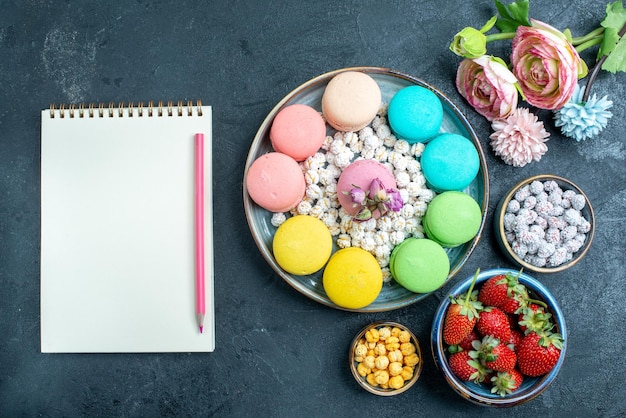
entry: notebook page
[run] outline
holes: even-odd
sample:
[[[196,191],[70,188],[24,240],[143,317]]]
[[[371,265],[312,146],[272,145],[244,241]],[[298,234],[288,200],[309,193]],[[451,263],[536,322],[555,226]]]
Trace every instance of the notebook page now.
[[[214,347],[211,175],[211,107],[204,106],[202,116],[171,116],[51,118],[48,110],[42,111],[42,143],[41,320],[41,352],[129,352],[212,351]],[[199,132],[205,133],[205,237],[206,291],[207,311],[203,335],[199,333],[195,315],[194,204],[194,135]]]

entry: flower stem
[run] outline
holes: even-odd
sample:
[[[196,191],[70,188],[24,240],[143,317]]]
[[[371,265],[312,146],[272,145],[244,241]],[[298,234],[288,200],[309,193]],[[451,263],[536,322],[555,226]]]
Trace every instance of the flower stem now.
[[[575,45],[579,45],[588,41],[598,36],[602,35],[604,31],[604,27],[599,27],[586,35],[579,37],[573,38],[572,40],[572,44]]]
[[[603,36],[598,36],[584,42],[575,47],[576,51],[580,53],[581,52],[590,47],[601,43],[603,40]]]
[[[486,43],[499,40],[504,40],[511,39],[515,36],[515,32],[507,32],[503,33],[498,33],[486,35]]]

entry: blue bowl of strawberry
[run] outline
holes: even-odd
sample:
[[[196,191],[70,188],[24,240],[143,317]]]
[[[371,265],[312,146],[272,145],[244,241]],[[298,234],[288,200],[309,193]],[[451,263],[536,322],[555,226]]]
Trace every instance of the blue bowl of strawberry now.
[[[431,346],[435,363],[452,389],[462,397],[476,404],[497,407],[509,407],[521,404],[537,397],[554,381],[564,361],[567,345],[566,327],[563,314],[552,294],[542,283],[521,271],[504,268],[480,271],[456,284],[439,306],[435,314],[431,335]]]

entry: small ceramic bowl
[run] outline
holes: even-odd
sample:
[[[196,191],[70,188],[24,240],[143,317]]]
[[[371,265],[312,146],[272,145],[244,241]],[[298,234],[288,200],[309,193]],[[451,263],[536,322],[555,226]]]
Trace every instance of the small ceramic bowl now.
[[[396,322],[388,321],[380,321],[368,325],[361,330],[355,337],[350,346],[349,355],[349,363],[352,374],[361,387],[373,394],[381,396],[393,396],[404,392],[414,385],[419,378],[422,369],[423,361],[421,349],[417,338],[407,327]],[[387,360],[383,359],[385,363],[389,360],[389,366],[385,369],[392,380],[399,369],[399,364],[392,365],[392,361],[399,361],[403,367],[407,366],[412,368],[412,374],[405,375],[406,369],[396,377],[401,376],[405,377],[404,381],[401,387],[396,388],[390,387],[383,387],[386,385],[373,385],[368,382],[366,373],[370,370],[363,369],[367,363],[363,360],[359,361],[363,356],[358,353],[358,347],[366,341],[366,333],[374,328],[379,331],[387,327],[394,337],[399,332],[405,332],[398,343],[408,342],[412,343],[414,350],[410,347],[402,346],[388,351],[389,345],[385,348]],[[389,352],[399,350],[404,352],[401,358],[394,357],[394,355]],[[378,342],[386,345],[386,341],[382,339]],[[391,379],[386,386],[393,386]],[[381,357],[380,355],[374,355],[375,359]],[[362,363],[361,369],[358,363]]]
[[[592,243],[595,231],[595,218],[593,209],[587,195],[576,184],[565,178],[549,174],[542,174],[525,179],[514,186],[499,202],[494,213],[494,230],[496,239],[502,251],[513,264],[526,270],[541,273],[553,273],[563,271],[577,264],[587,253]],[[520,251],[514,251],[514,245],[510,237],[507,239],[506,223],[505,216],[510,203],[515,197],[519,190],[526,187],[530,188],[534,182],[540,182],[545,185],[549,181],[554,181],[564,193],[569,190],[584,197],[585,205],[579,212],[581,217],[586,221],[586,228],[580,227],[580,234],[585,239],[573,244],[580,247],[567,258],[565,262],[558,264],[549,262],[550,256],[543,258],[532,256],[524,257]],[[567,217],[562,215],[557,215],[562,225]],[[541,216],[546,220],[548,215],[543,211]],[[555,243],[557,248],[564,245],[562,240],[561,244]],[[539,262],[530,260],[548,260],[548,262]],[[533,208],[535,214],[540,213]],[[563,208],[562,213],[569,209]]]
[[[511,273],[519,276],[519,282],[526,286],[531,298],[545,302],[555,324],[554,332],[560,333],[564,339],[559,360],[551,371],[541,377],[525,377],[520,387],[514,392],[503,397],[492,393],[489,386],[484,383],[479,384],[460,380],[451,370],[448,363],[449,354],[443,338],[443,326],[446,313],[451,304],[449,296],[457,296],[468,291],[474,276],[468,277],[455,285],[441,303],[435,313],[431,334],[431,346],[434,360],[436,365],[442,372],[447,382],[457,394],[473,403],[484,406],[497,407],[509,407],[519,405],[533,399],[545,391],[555,379],[559,372],[565,359],[567,344],[566,327],[563,314],[554,297],[544,285],[529,275],[510,269],[491,269],[479,273],[474,289],[479,289],[486,280],[495,275]]]

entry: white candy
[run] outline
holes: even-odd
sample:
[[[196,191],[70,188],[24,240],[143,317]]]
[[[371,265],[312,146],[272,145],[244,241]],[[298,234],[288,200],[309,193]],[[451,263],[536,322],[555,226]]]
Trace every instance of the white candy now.
[[[414,158],[410,158],[408,161],[406,169],[410,174],[418,174],[418,173],[423,176],[421,172],[421,166],[419,162]]]
[[[271,218],[271,224],[276,227],[280,227],[279,226],[286,221],[286,217],[285,213],[279,212],[273,214]]]
[[[391,131],[388,125],[384,124],[382,124],[376,128],[376,135],[380,138],[384,140],[385,140],[391,136]]]
[[[305,215],[309,214],[312,208],[312,206],[310,202],[306,200],[302,200],[298,205],[296,209],[297,213],[300,214]]]
[[[581,212],[586,203],[584,196],[572,190],[562,190],[555,181],[535,181],[515,192],[513,199],[508,203],[504,217],[504,226],[506,238],[515,253],[526,261],[538,267],[548,266],[555,267],[572,259],[574,255],[582,246],[591,227],[589,221],[584,218]]]

